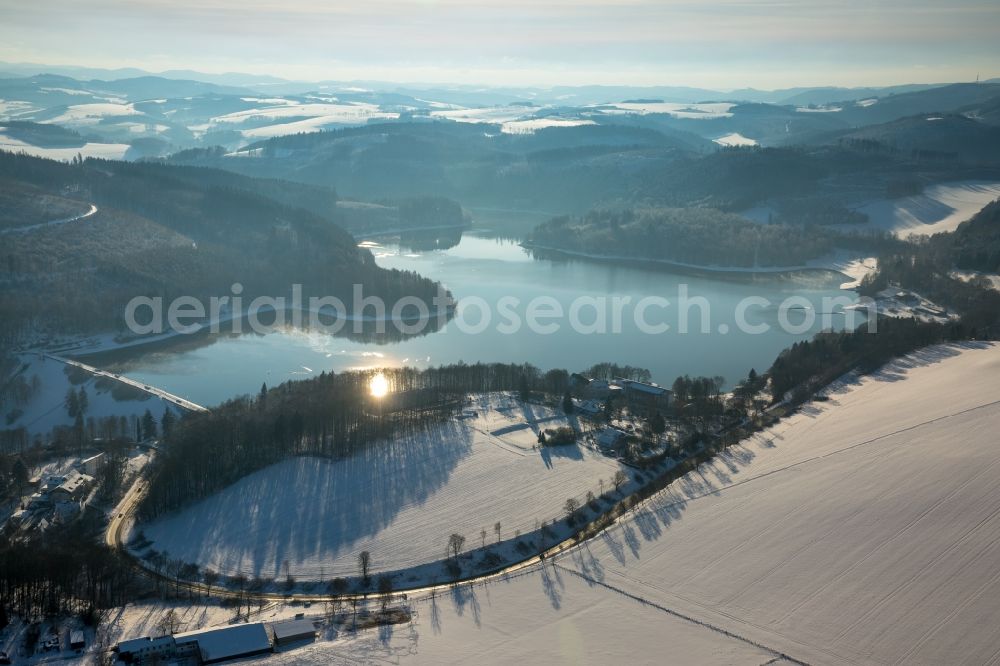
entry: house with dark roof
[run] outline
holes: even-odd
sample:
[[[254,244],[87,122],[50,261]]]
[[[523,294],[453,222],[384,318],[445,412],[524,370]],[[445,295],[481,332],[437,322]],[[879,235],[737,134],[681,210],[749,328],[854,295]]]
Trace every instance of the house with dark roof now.
[[[653,383],[649,383],[626,379],[617,379],[617,383],[622,387],[628,407],[634,413],[639,414],[652,415],[658,412],[663,413],[670,407],[672,391]]]

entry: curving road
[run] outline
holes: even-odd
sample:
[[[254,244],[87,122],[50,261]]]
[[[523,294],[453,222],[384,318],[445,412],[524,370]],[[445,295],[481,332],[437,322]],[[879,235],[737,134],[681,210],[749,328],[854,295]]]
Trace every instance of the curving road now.
[[[61,225],[77,221],[91,217],[98,212],[98,206],[91,204],[88,211],[79,215],[63,219],[55,220],[27,226],[11,228],[0,230],[0,235],[4,235],[16,233],[23,233],[42,228]]]
[[[135,512],[148,487],[148,482],[141,473],[115,509],[105,533],[105,544],[125,555],[143,575],[200,595],[204,593],[204,585],[199,581],[176,581],[171,577],[152,570],[140,559],[131,554],[125,546],[123,538],[128,522],[134,518]],[[572,537],[538,554],[496,570],[470,576],[443,584],[421,585],[394,589],[393,594],[435,592],[450,590],[457,584],[487,581],[507,577],[544,565],[544,560],[578,544]],[[219,586],[212,589],[212,597],[262,599],[272,601],[286,601],[291,598],[304,601],[325,601],[330,599],[331,594],[255,592],[247,591],[243,593]],[[337,596],[343,600],[362,600],[374,597],[375,591],[366,593],[347,593]]]

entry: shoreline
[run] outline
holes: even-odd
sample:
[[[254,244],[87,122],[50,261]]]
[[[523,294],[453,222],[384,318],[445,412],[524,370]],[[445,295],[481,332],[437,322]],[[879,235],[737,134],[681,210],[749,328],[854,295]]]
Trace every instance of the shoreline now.
[[[68,340],[61,344],[44,345],[36,347],[22,347],[15,349],[16,353],[36,353],[65,355],[70,358],[85,357],[160,344],[183,338],[193,338],[208,334],[242,334],[238,331],[224,330],[223,325],[237,320],[242,321],[249,317],[250,312],[243,312],[239,318],[231,313],[214,320],[193,324],[197,329],[187,332],[172,330],[162,333],[135,337],[119,341],[115,332],[105,332]],[[453,303],[444,312],[438,311],[430,313],[427,317],[393,317],[388,315],[384,317],[360,316],[349,314],[342,319],[346,322],[361,322],[367,324],[376,324],[380,322],[410,323],[423,320],[429,320],[442,316],[449,317],[456,311]],[[285,313],[294,312],[322,315],[325,311],[306,308],[290,308],[285,308]],[[274,312],[274,308],[266,307],[255,311],[256,314]],[[247,334],[253,331],[242,331]]]
[[[836,268],[827,265],[807,264],[796,266],[760,267],[744,267],[710,266],[673,261],[675,260],[597,254],[542,245],[523,240],[520,244],[524,249],[555,253],[570,257],[586,259],[607,263],[618,264],[627,263],[674,270],[678,273],[699,276],[739,278],[754,278],[764,276],[777,277],[788,276],[798,273],[836,273],[849,280],[853,277]]]
[[[384,238],[388,236],[396,236],[412,232],[440,231],[453,230],[460,230],[464,231],[473,228],[471,223],[459,224],[432,225],[406,228],[392,228],[384,230],[360,231],[350,231],[361,244],[369,239]]]

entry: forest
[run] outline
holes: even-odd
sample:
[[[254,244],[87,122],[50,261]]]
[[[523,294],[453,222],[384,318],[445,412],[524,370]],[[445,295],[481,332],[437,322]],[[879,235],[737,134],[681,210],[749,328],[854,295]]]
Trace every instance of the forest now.
[[[247,302],[255,296],[286,296],[293,284],[301,284],[303,296],[337,296],[349,303],[354,283],[363,284],[365,295],[379,295],[388,302],[409,294],[429,301],[437,292],[437,284],[412,273],[379,268],[368,250],[357,248],[353,237],[321,214],[288,206],[259,193],[274,190],[276,184],[262,181],[258,192],[252,179],[204,169],[86,159],[69,164],[0,152],[0,194],[8,199],[37,199],[39,191],[50,193],[59,206],[95,204],[99,211],[81,221],[5,235],[0,263],[0,341],[8,343],[51,332],[89,332],[122,328],[124,306],[134,295],[162,296],[165,301],[184,294],[204,300],[229,293],[232,283],[241,282]],[[314,209],[323,199],[335,206],[334,193],[290,185],[290,191],[309,190]]]
[[[14,541],[5,539],[0,542],[0,619],[5,619],[8,611],[26,618],[48,618],[71,614],[81,615],[86,623],[94,624],[97,619],[96,611],[122,605],[134,597],[135,569],[115,552],[95,538],[96,524],[92,518],[85,516],[83,520],[54,528],[27,540]]]
[[[540,225],[532,233],[529,243],[534,246],[613,257],[673,261],[698,265],[744,267],[799,266],[834,249],[834,238],[828,234],[798,225],[757,224],[739,216],[708,208],[669,208],[665,209],[627,209],[623,211],[594,210],[580,217],[560,216]]]

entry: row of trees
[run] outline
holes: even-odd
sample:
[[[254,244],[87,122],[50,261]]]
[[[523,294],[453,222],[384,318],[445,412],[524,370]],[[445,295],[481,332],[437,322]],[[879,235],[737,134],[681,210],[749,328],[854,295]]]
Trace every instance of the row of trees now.
[[[769,371],[772,400],[776,402],[790,395],[794,402],[799,402],[807,397],[816,389],[827,384],[852,369],[870,372],[896,357],[928,345],[951,340],[962,340],[970,338],[970,329],[960,322],[945,324],[927,323],[911,318],[884,318],[879,321],[878,334],[869,333],[864,326],[854,331],[824,332],[817,334],[813,339],[796,343],[782,352],[774,362]]]

